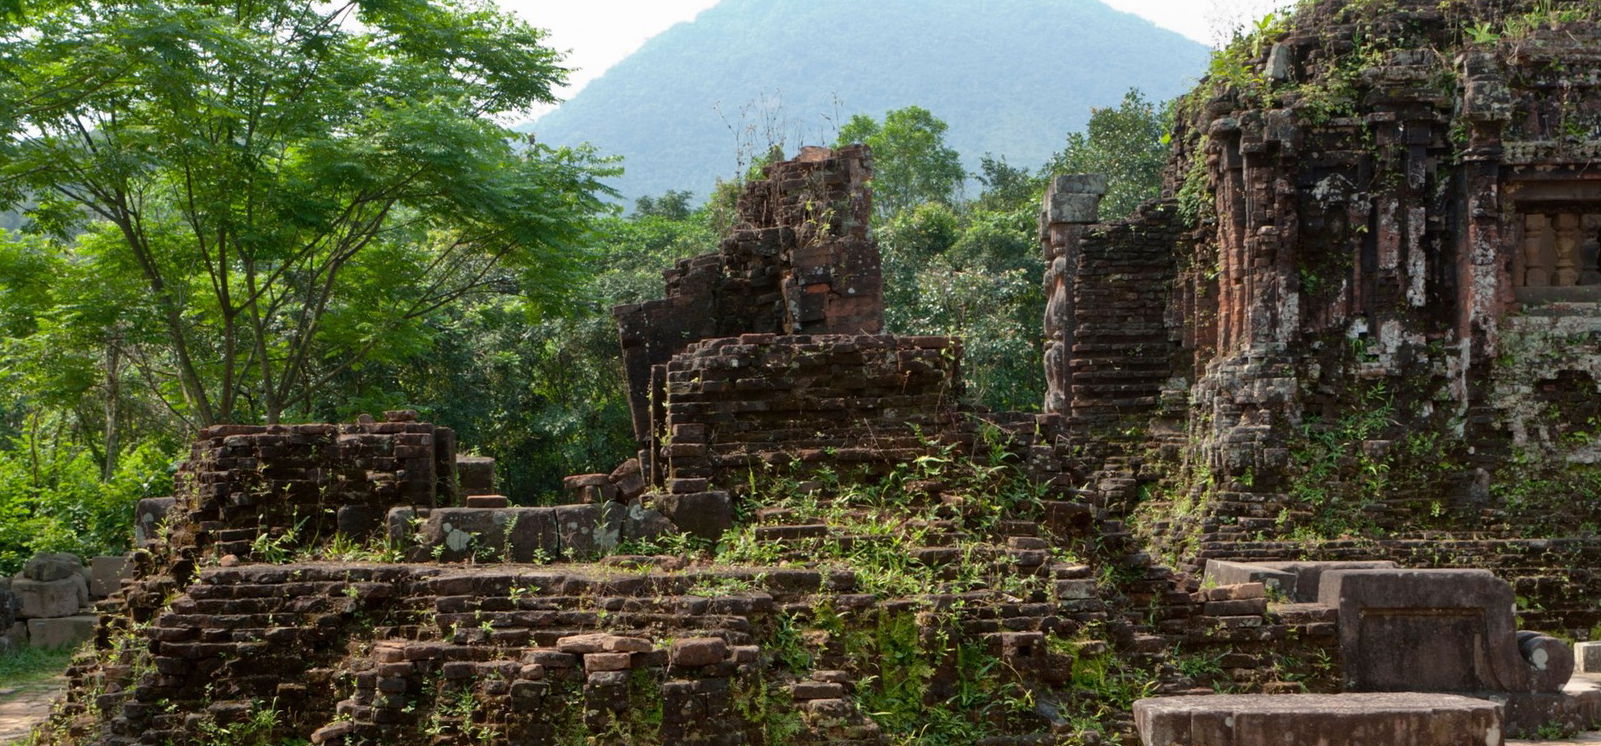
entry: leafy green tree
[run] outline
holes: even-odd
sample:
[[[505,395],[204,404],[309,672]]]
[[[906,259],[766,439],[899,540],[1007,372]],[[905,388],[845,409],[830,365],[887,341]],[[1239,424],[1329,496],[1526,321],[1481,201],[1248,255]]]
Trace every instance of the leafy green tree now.
[[[561,476],[607,470],[633,455],[635,448],[619,354],[620,344],[611,308],[660,296],[663,290],[661,271],[679,259],[713,250],[717,244],[709,210],[701,207],[678,219],[652,214],[601,218],[570,303],[557,310],[535,315],[516,273],[503,270],[493,293],[477,295],[438,310],[425,319],[432,345],[401,360],[370,365],[343,373],[330,385],[312,415],[317,418],[343,420],[356,413],[403,405],[418,409],[424,417],[455,429],[463,445],[495,458],[503,492],[520,503],[535,503],[559,490]]]
[[[664,217],[673,220],[687,220],[693,211],[691,204],[693,193],[686,190],[668,190],[659,197],[644,196],[636,199],[635,215]]]
[[[1042,196],[1043,179],[1035,176],[1026,169],[1009,165],[1003,157],[998,159],[986,154],[980,160],[980,172],[974,176],[984,185],[984,189],[972,206],[975,210],[1006,212],[1013,212],[1021,209],[1033,211],[1035,202]]]
[[[867,144],[873,151],[875,176],[873,184],[876,212],[881,218],[893,215],[913,206],[929,202],[953,204],[967,174],[961,164],[959,154],[944,142],[948,125],[923,107],[911,106],[887,112],[882,123],[865,115],[854,115],[840,130],[838,145]]]
[[[1146,100],[1140,90],[1130,89],[1117,108],[1100,108],[1093,111],[1085,131],[1069,134],[1067,146],[1046,165],[1045,173],[1100,173],[1108,176],[1108,191],[1101,204],[1101,217],[1109,221],[1127,217],[1142,203],[1160,197],[1161,174],[1169,153],[1167,139],[1172,117],[1170,105],[1159,106]]]
[[[548,101],[565,74],[538,31],[485,4],[447,0],[366,0],[329,4],[301,0],[201,3],[178,0],[65,0],[29,8],[26,25],[0,26],[0,198],[0,207],[37,197],[29,216],[38,231],[55,235],[62,253],[92,255],[87,265],[139,280],[139,296],[120,318],[87,320],[180,416],[194,424],[279,418],[308,409],[324,386],[353,368],[428,348],[427,316],[448,304],[484,290],[502,267],[520,274],[523,289],[543,302],[556,299],[582,267],[580,251],[606,168],[586,153],[515,142],[493,117]],[[132,341],[116,329],[147,329]]]

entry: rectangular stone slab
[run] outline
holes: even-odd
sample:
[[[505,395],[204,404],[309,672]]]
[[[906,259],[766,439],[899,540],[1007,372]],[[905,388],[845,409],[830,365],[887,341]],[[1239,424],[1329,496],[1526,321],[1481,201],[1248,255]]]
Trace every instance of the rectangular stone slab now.
[[[1301,561],[1279,562],[1239,562],[1219,560],[1208,560],[1205,570],[1205,577],[1210,584],[1227,585],[1251,582],[1262,582],[1296,603],[1314,603],[1318,601],[1321,578],[1325,572],[1340,570],[1379,569],[1393,569],[1397,567],[1395,562],[1386,560],[1364,561]]]
[[[1491,701],[1456,695],[1398,692],[1333,694],[1184,696],[1143,699],[1134,703],[1133,714],[1143,746],[1479,746],[1504,746],[1501,706]]]
[[[77,615],[65,617],[44,619],[29,619],[28,624],[28,637],[30,645],[37,648],[56,649],[76,646],[94,636],[94,629],[97,617],[93,615]]]

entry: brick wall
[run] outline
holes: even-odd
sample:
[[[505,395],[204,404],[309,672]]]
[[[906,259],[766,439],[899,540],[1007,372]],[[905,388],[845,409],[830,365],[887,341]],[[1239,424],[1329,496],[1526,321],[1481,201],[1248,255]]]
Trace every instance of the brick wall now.
[[[650,406],[654,369],[697,340],[753,333],[782,334],[878,333],[883,321],[882,282],[879,252],[867,229],[872,203],[866,183],[871,177],[871,154],[864,145],[839,149],[807,148],[795,159],[765,166],[763,178],[747,184],[738,201],[738,224],[722,241],[719,252],[683,260],[666,272],[666,298],[616,308],[636,437],[643,443],[652,436]]]
[[[735,338],[708,340],[692,346],[668,364],[663,408],[667,437],[661,447],[666,460],[669,491],[682,491],[687,481],[703,487],[708,479],[724,487],[743,482],[748,471],[766,464],[785,465],[791,460],[842,465],[895,462],[928,452],[928,443],[956,424],[961,393],[961,344],[951,338],[824,335],[800,337],[750,334]]]
[[[215,541],[218,553],[247,556],[254,540],[264,532],[276,534],[292,529],[303,538],[331,536],[338,530],[356,539],[380,534],[385,513],[393,506],[431,507],[452,502],[455,496],[455,435],[450,429],[413,421],[411,413],[394,413],[390,421],[307,425],[219,425],[202,430],[192,445],[190,457],[180,470],[176,524],[203,545]]]

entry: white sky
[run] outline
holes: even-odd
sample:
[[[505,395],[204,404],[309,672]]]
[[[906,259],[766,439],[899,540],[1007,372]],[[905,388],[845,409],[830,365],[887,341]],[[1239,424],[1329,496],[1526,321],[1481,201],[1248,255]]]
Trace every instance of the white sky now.
[[[549,30],[551,46],[569,52],[566,63],[573,70],[569,86],[558,93],[568,99],[588,82],[637,49],[644,41],[677,23],[691,20],[701,11],[714,6],[718,0],[497,0],[501,6],[512,10],[536,26]],[[1249,23],[1287,0],[1103,0],[1107,5],[1142,17],[1201,42],[1211,44],[1227,39],[1234,27]],[[1062,2],[1085,2],[1090,0],[1058,0]],[[538,109],[530,115],[543,114]]]

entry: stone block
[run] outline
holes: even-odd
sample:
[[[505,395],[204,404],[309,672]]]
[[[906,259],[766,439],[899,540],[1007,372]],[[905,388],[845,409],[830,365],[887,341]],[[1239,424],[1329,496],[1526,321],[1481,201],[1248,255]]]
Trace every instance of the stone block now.
[[[562,548],[557,532],[557,509],[545,507],[531,508],[463,508],[435,508],[422,523],[415,538],[410,540],[423,554],[448,562],[464,561],[473,558],[491,558],[514,562],[550,561],[560,556]],[[407,517],[391,510],[391,533],[406,530],[398,526]]]
[[[1046,219],[1049,223],[1092,224],[1098,221],[1098,206],[1101,199],[1101,195],[1068,193],[1070,194],[1052,194],[1047,197]]]
[[[596,504],[616,500],[620,493],[608,474],[582,474],[568,476],[563,479],[563,492],[566,502],[573,504]]]
[[[689,638],[675,641],[669,651],[669,659],[672,665],[680,667],[702,667],[720,663],[728,656],[728,646],[722,638],[707,637],[705,638]]]
[[[1577,670],[1584,673],[1601,674],[1601,642],[1580,642],[1575,644],[1575,654]]]
[[[482,494],[493,494],[495,487],[495,462],[493,458],[477,456],[457,456],[456,463],[459,483],[462,495],[466,496]]]
[[[74,615],[90,601],[88,584],[81,573],[74,573],[69,577],[48,581],[40,581],[22,577],[13,578],[12,588],[20,603],[19,617],[27,619],[68,617]]]
[[[656,494],[651,497],[652,504],[681,531],[715,541],[733,524],[733,511],[730,497],[727,492],[716,491],[679,494]]]
[[[158,539],[158,530],[174,507],[176,499],[172,497],[143,498],[136,504],[133,530],[135,547],[142,547]]]
[[[650,539],[676,530],[676,526],[659,511],[645,507],[641,502],[635,501],[627,505],[622,532],[623,540]]]
[[[22,569],[21,576],[35,581],[46,582],[61,580],[76,574],[81,574],[83,570],[83,562],[77,555],[69,553],[43,553],[34,556],[26,561]]]
[[[1372,746],[1376,744],[1415,746],[1504,746],[1501,707],[1492,701],[1455,695],[1397,692],[1383,693],[1182,696],[1145,699],[1134,702],[1133,713],[1142,746]]]
[[[1398,566],[1393,561],[1287,562],[1237,562],[1208,559],[1204,573],[1204,580],[1208,585],[1219,586],[1258,582],[1262,583],[1275,594],[1296,603],[1317,603],[1321,576],[1326,572],[1344,569],[1390,569]]]
[[[469,508],[505,508],[510,506],[509,499],[502,495],[469,495],[465,497],[465,506]]]
[[[94,598],[106,598],[120,589],[122,580],[132,578],[132,568],[126,556],[100,556],[92,559],[90,569],[90,595]]]
[[[53,649],[76,646],[93,637],[97,616],[90,614],[52,618],[38,618],[27,620],[29,645],[36,648]]]
[[[802,701],[808,700],[831,699],[838,699],[846,695],[844,686],[837,683],[814,681],[807,680],[795,683],[791,687],[791,693],[794,699]]]
[[[648,652],[653,648],[652,644],[648,639],[601,633],[592,633],[558,638],[555,647],[563,653],[584,654],[606,652],[621,652],[625,653]]]
[[[1054,192],[1058,194],[1074,193],[1083,194],[1103,195],[1108,191],[1109,180],[1106,174],[1059,174],[1053,178],[1051,186]]]
[[[621,652],[614,653],[598,652],[584,655],[585,672],[592,672],[622,671],[630,668],[633,654]]]
[[[1537,633],[1516,631],[1514,624],[1515,597],[1509,584],[1485,570],[1368,569],[1326,571],[1320,585],[1320,603],[1338,608],[1342,667],[1347,691],[1528,692],[1558,692],[1570,677],[1574,666],[1572,651],[1559,641]]]
[[[415,539],[413,522],[419,514],[415,508],[409,507],[394,507],[388,511],[385,518],[386,532],[388,540],[392,546],[401,547],[412,547]]]
[[[578,559],[591,558],[615,548],[620,543],[626,508],[616,503],[607,503],[600,505],[567,505],[554,507],[556,530],[562,553],[569,558]]]
[[[369,505],[346,505],[340,507],[336,514],[336,529],[342,535],[360,540],[375,534],[384,524],[385,508]]]
[[[623,502],[633,501],[645,492],[646,484],[639,459],[634,458],[626,461],[611,473],[610,478],[613,484],[617,487],[619,500]]]

